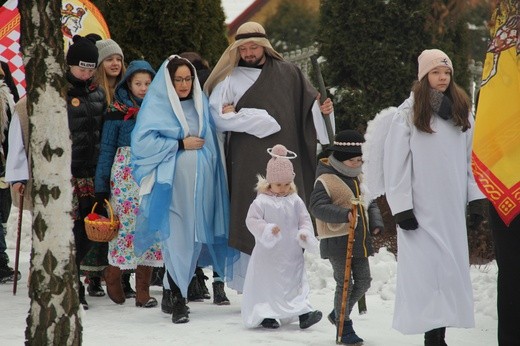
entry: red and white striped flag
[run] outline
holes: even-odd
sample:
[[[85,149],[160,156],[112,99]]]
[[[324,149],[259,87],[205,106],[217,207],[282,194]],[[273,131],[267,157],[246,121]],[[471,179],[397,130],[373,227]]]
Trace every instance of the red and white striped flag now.
[[[0,9],[0,59],[8,63],[9,67],[20,97],[26,94],[25,71],[22,56],[20,49],[20,15],[17,6],[19,0],[7,0]],[[64,49],[67,50],[72,41],[72,37],[77,34],[84,36],[90,33],[98,33],[103,39],[111,37],[106,23],[100,11],[89,0],[69,0],[62,2],[62,7],[61,11],[62,19],[62,30],[64,41]]]
[[[0,59],[8,63],[9,67],[20,97],[25,96],[25,71],[22,56],[20,52],[20,15],[17,6],[18,0],[7,0],[0,9]]]

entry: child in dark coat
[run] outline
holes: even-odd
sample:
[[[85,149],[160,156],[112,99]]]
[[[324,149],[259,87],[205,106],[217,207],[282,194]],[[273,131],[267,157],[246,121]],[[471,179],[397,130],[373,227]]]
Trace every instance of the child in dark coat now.
[[[94,177],[98,158],[103,115],[106,111],[105,94],[102,88],[95,84],[93,80],[98,61],[98,54],[94,38],[83,37],[76,34],[73,38],[73,43],[68,50],[66,60],[69,67],[65,75],[69,84],[67,92],[67,114],[72,145],[71,164],[73,191],[73,199],[72,204],[74,224],[73,230],[76,250],[76,264],[80,273],[80,263],[92,246],[93,242],[88,239],[85,229],[84,219],[91,210],[94,203]],[[85,299],[85,289],[78,275],[79,287],[79,298],[84,308],[88,310],[88,305]]]
[[[361,180],[362,155],[361,146],[364,141],[363,136],[354,130],[346,130],[337,134],[332,148],[333,152],[329,157],[320,160],[317,169],[315,186],[310,198],[310,211],[316,219],[317,229],[320,240],[320,249],[321,257],[330,260],[336,285],[334,304],[334,309],[329,316],[329,320],[336,323],[338,329],[342,301],[349,225],[348,220],[352,218],[352,209],[351,198],[357,198],[362,201],[358,206],[358,214],[356,223],[350,281],[348,287],[348,295],[344,323],[340,343],[350,345],[360,345],[364,340],[356,335],[349,315],[353,307],[369,288],[371,280],[368,257],[374,253],[372,245],[371,235],[380,233],[383,229],[383,224],[380,212],[375,202],[370,203],[367,209],[363,203],[363,194]]]

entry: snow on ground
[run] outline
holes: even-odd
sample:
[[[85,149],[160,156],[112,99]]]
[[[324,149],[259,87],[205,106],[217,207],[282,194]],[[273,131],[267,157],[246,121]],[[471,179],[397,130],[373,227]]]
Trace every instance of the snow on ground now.
[[[251,330],[243,327],[240,314],[240,303],[242,296],[226,288],[231,306],[215,306],[211,300],[190,303],[190,323],[177,325],[172,323],[170,316],[161,312],[160,307],[148,309],[134,307],[134,299],[129,300],[123,305],[117,305],[111,302],[108,297],[86,297],[91,308],[82,315],[84,345],[244,345],[335,345],[335,329],[325,318],[332,308],[334,283],[329,262],[307,253],[306,258],[308,275],[311,287],[311,303],[325,314],[323,320],[306,330],[300,330],[297,323],[283,326],[276,330],[255,329]],[[395,257],[384,248],[370,260],[373,279],[372,286],[367,295],[368,314],[359,315],[355,306],[352,315],[357,334],[365,340],[364,346],[423,345],[423,335],[406,336],[392,329],[391,325],[395,291],[395,280],[396,264]],[[496,311],[496,264],[493,262],[487,265],[471,267],[471,272],[475,299],[476,327],[471,329],[447,329],[447,344],[457,346],[496,345],[497,320]],[[20,256],[22,278],[19,282],[17,296],[12,296],[12,284],[0,284],[0,345],[8,346],[23,345],[26,321],[30,303],[27,290],[27,276],[29,264],[29,250],[30,238],[25,233],[22,240],[22,252]],[[7,238],[11,263],[14,267],[14,236],[10,233]],[[160,301],[162,288],[152,285],[152,294]],[[211,292],[211,281],[207,284]]]

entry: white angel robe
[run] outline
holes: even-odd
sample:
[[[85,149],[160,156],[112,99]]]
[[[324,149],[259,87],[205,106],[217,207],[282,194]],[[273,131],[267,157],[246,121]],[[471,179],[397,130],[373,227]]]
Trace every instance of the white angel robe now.
[[[394,117],[387,136],[384,155],[384,173],[386,196],[393,215],[412,209],[418,223],[418,229],[409,231],[398,228],[397,281],[393,328],[405,334],[419,334],[439,327],[474,327],[474,315],[472,286],[470,281],[468,247],[465,215],[467,203],[484,197],[476,185],[471,169],[471,154],[474,117],[469,115],[472,128],[464,132],[458,127],[436,115],[432,119],[431,126],[434,132],[430,134],[418,131],[411,123],[413,95],[399,107]]]
[[[303,201],[297,194],[294,193],[285,197],[278,197],[260,193],[250,206],[246,221],[247,227],[254,236],[256,242],[249,263],[245,280],[241,310],[244,325],[248,328],[254,328],[259,326],[263,319],[268,318],[276,319],[282,324],[294,322],[300,315],[313,311],[308,298],[310,290],[306,274],[302,247],[316,252],[318,245],[318,241],[315,237],[311,220]],[[281,230],[276,236],[272,235],[272,229],[276,224]],[[307,242],[302,242],[298,236],[303,233],[307,236]]]

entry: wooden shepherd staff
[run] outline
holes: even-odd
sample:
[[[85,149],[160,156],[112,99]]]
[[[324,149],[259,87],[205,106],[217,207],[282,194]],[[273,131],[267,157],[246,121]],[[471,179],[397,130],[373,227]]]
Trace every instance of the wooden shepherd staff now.
[[[349,222],[348,238],[347,247],[346,258],[346,262],[344,276],[344,284],[342,294],[342,300],[340,316],[339,324],[338,329],[337,342],[341,344],[341,338],[343,333],[344,321],[345,323],[346,308],[348,296],[348,290],[351,273],[351,266],[353,250],[354,238],[356,224],[357,218],[357,206],[360,202],[360,200],[354,197],[351,201],[352,205],[352,218]]]
[[[319,86],[320,98],[320,106],[327,98],[327,93],[325,85],[319,64],[316,57],[318,56],[314,55],[310,57],[317,81]],[[332,146],[334,142],[334,133],[329,115],[322,114],[324,118],[327,133],[329,140],[329,146]]]
[[[13,291],[13,295],[16,295],[17,288],[19,261],[20,248],[21,234],[22,224],[23,210],[24,194],[20,192],[19,211],[18,218],[17,239],[16,243],[15,262],[14,274]]]

